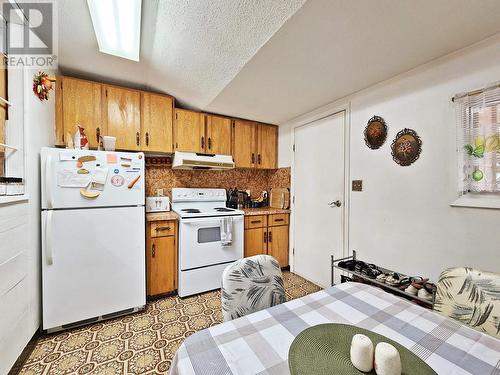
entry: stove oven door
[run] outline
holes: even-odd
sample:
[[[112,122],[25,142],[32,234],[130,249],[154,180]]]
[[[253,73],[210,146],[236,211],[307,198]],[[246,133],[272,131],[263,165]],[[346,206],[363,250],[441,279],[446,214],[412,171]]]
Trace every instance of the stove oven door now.
[[[179,269],[183,271],[220,264],[231,262],[243,258],[244,250],[244,233],[243,215],[231,216],[233,220],[232,233],[232,245],[222,247],[220,233],[221,217],[213,217],[181,219],[179,231]]]

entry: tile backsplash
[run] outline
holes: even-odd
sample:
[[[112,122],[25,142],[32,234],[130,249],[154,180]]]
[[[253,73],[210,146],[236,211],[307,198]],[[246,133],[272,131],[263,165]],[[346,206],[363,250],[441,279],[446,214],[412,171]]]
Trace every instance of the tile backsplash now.
[[[146,195],[151,196],[155,195],[158,188],[164,189],[165,195],[171,196],[171,189],[176,187],[199,188],[222,188],[227,189],[235,187],[242,190],[250,190],[252,196],[259,196],[261,191],[270,189],[275,187],[286,188],[290,188],[290,168],[281,168],[274,170],[236,169],[221,171],[199,170],[194,171],[188,170],[174,170],[170,167],[166,166],[150,166],[146,168]]]

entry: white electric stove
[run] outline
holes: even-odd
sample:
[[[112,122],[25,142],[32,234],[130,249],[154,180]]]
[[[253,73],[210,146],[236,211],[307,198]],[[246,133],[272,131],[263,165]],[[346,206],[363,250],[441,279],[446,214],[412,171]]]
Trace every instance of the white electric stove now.
[[[227,265],[244,257],[244,211],[225,207],[227,192],[223,189],[208,189],[174,188],[172,192],[172,209],[180,216],[179,227],[179,258],[178,266],[179,270],[178,295],[182,297],[220,288],[221,284],[222,273]],[[231,224],[232,238],[231,245],[223,246],[221,240],[221,225],[224,218],[230,218]]]

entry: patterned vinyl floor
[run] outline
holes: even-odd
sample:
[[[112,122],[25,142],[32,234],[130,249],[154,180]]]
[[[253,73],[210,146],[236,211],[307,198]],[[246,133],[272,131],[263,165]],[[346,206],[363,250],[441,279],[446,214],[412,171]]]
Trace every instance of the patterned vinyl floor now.
[[[197,331],[220,323],[222,319],[219,290],[181,299],[176,296],[169,297],[148,302],[145,311],[127,316],[60,333],[42,336],[20,370],[20,374],[101,374],[105,375],[138,374],[165,374],[178,347],[185,338]],[[284,272],[284,281],[288,301],[320,290],[318,286],[290,272]]]

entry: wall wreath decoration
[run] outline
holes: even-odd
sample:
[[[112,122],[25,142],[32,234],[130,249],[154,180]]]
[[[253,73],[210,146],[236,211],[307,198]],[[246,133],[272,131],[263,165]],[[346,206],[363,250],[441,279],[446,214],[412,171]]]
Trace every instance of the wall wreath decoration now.
[[[393,160],[397,163],[402,166],[408,166],[415,162],[419,158],[422,148],[422,142],[420,138],[415,131],[411,129],[406,128],[398,132],[391,146]]]
[[[367,146],[371,149],[377,149],[381,147],[384,143],[386,139],[387,135],[387,126],[383,118],[379,116],[373,116],[368,122],[365,128],[364,133],[365,142]]]

